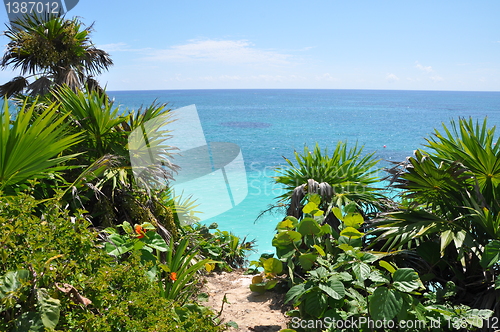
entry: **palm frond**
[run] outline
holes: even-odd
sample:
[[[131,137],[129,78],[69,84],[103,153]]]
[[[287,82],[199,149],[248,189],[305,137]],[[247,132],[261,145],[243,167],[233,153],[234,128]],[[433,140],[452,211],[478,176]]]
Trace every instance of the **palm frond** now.
[[[43,76],[42,76],[28,86],[28,90],[29,90],[31,95],[34,96],[43,95],[47,94],[50,90],[51,86],[53,85],[53,81],[48,78],[49,77]]]
[[[69,123],[65,122],[67,116],[59,116],[55,104],[48,106],[44,112],[33,119],[36,103],[28,108],[25,103],[13,121],[9,111],[9,105],[5,100],[2,114],[0,116],[0,188],[4,188],[37,176],[42,176],[50,172],[52,168],[61,163],[76,156],[77,154],[61,156],[61,153],[82,139],[81,133],[67,135]]]
[[[29,83],[24,77],[20,76],[16,77],[10,81],[0,86],[0,95],[4,96],[8,98],[16,94],[20,93],[25,89],[28,87]]]
[[[348,150],[346,142],[338,142],[333,153],[329,154],[327,148],[322,152],[317,144],[312,152],[306,145],[302,154],[294,151],[295,163],[285,158],[287,165],[276,169],[279,175],[275,177],[275,182],[284,185],[284,193],[278,197],[281,202],[288,202],[296,194],[299,187],[308,184],[311,180],[318,184],[328,184],[331,188],[332,195],[328,198],[334,201],[334,205],[341,207],[353,201],[361,208],[376,209],[377,201],[383,197],[375,186],[380,180],[376,174],[381,170],[376,167],[378,160],[373,159],[373,154],[362,155],[363,148],[356,145]]]

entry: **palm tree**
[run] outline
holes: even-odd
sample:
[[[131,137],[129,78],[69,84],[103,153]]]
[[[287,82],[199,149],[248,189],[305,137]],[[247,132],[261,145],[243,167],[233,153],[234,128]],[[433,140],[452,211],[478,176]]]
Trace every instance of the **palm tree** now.
[[[294,152],[296,163],[286,158],[286,165],[275,170],[279,173],[275,178],[275,182],[283,185],[284,193],[278,197],[281,203],[290,203],[288,214],[297,217],[301,216],[302,207],[300,203],[306,192],[314,193],[312,182],[318,182],[318,188],[328,205],[332,200],[334,206],[341,207],[353,202],[357,205],[358,209],[364,213],[379,209],[379,204],[382,197],[374,185],[380,180],[375,174],[380,170],[375,167],[379,161],[373,158],[373,154],[362,155],[363,147],[354,146],[349,149],[346,142],[339,141],[331,155],[326,148],[323,153],[317,144],[312,151],[305,145],[303,153]]]
[[[417,150],[415,155],[391,170],[395,186],[403,190],[402,195],[406,202],[399,211],[387,213],[373,224],[371,247],[384,250],[405,249],[416,252],[421,259],[416,268],[421,274],[429,276],[429,281],[437,289],[444,289],[447,282],[451,280],[455,283],[458,291],[454,301],[476,308],[487,308],[495,310],[495,316],[500,315],[500,281],[500,260],[500,205],[499,201],[500,179],[500,140],[495,134],[495,127],[488,129],[486,119],[481,124],[469,118],[451,122],[451,128],[444,125],[442,131],[435,130],[433,137],[427,138],[429,152]]]
[[[43,18],[36,16],[25,16],[24,18],[11,24],[5,32],[10,41],[7,46],[7,50],[0,62],[0,66],[3,70],[8,67],[15,69],[20,69],[20,75],[7,83],[0,86],[0,93],[9,97],[15,94],[26,92],[32,95],[44,95],[56,86],[67,85],[74,91],[88,85],[89,89],[101,90],[98,83],[93,77],[108,69],[113,63],[108,53],[95,47],[89,38],[92,26],[84,28],[82,23],[77,19],[68,20],[59,16],[48,16]],[[30,82],[31,77],[36,79]]]

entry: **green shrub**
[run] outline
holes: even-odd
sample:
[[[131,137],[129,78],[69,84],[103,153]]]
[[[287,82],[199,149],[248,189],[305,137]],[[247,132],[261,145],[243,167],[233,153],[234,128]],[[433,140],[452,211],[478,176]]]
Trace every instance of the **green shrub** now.
[[[221,331],[225,328],[214,323],[213,314],[207,309],[191,303],[182,306],[170,300],[160,297],[161,290],[158,284],[151,282],[139,257],[133,255],[125,261],[118,261],[106,253],[98,240],[98,233],[91,228],[83,213],[73,216],[60,206],[50,201],[44,203],[34,200],[27,192],[14,197],[0,196],[0,241],[2,245],[0,252],[0,331],[42,331],[46,330],[70,331]],[[42,212],[41,218],[34,214],[35,209]]]
[[[251,241],[246,241],[246,237],[242,239],[235,235],[227,231],[219,230],[217,224],[213,223],[207,227],[199,223],[184,226],[183,230],[192,240],[192,245],[196,246],[199,250],[201,255],[214,261],[209,265],[207,270],[224,271],[231,271],[235,268],[241,268],[246,264],[246,259],[253,247],[255,240]]]
[[[448,331],[450,322],[460,321],[470,330],[483,326],[483,320],[491,317],[492,311],[472,309],[465,306],[452,306],[445,298],[425,288],[418,273],[412,268],[396,266],[393,258],[404,251],[378,252],[363,249],[363,239],[365,235],[362,231],[363,217],[357,213],[344,213],[340,208],[332,208],[331,212],[340,220],[339,233],[334,232],[329,225],[324,223],[325,214],[319,207],[321,202],[318,195],[310,195],[302,211],[306,216],[300,221],[293,217],[288,217],[277,225],[278,233],[274,236],[273,244],[277,249],[277,258],[268,258],[263,264],[273,261],[286,266],[292,286],[286,295],[285,302],[291,302],[295,309],[287,313],[296,319],[291,326],[300,321],[326,323],[321,328],[302,325],[300,331],[339,331],[333,328],[329,329],[324,328],[328,322],[356,322],[360,324],[343,329],[349,331],[373,331],[373,325],[377,322],[388,322],[381,327],[377,327],[377,331]],[[410,328],[397,327],[397,323],[402,321],[420,322],[418,326]],[[265,287],[272,281],[262,282],[252,287]]]

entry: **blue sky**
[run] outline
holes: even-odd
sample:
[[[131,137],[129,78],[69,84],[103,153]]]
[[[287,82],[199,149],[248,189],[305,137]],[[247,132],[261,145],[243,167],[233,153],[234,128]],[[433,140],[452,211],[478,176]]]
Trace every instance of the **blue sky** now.
[[[68,17],[79,16],[86,25],[95,22],[92,39],[97,46],[109,52],[115,63],[109,72],[97,77],[110,90],[193,89],[228,88],[283,88],[457,90],[500,91],[500,1],[430,1],[424,0],[414,1],[282,0],[211,0],[144,1],[80,0],[77,6],[68,13]],[[11,71],[0,72],[0,80],[6,81],[14,76]],[[0,10],[0,21],[8,23],[5,10]],[[0,42],[5,45],[8,41],[3,35]]]

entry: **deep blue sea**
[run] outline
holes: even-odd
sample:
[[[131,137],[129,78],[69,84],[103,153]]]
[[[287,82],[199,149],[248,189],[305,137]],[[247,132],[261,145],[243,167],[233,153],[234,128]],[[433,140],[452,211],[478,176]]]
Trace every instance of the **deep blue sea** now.
[[[388,161],[401,161],[425,143],[425,137],[429,137],[435,128],[441,128],[441,124],[460,117],[471,117],[482,121],[487,115],[489,126],[500,125],[500,92],[405,91],[363,90],[167,90],[163,91],[117,91],[108,93],[125,109],[130,110],[149,105],[154,101],[165,103],[173,109],[195,104],[207,142],[230,142],[240,146],[246,170],[248,194],[242,202],[226,212],[204,221],[206,223],[217,222],[221,229],[230,231],[249,240],[256,239],[259,254],[252,255],[252,260],[264,252],[274,252],[271,242],[276,224],[283,216],[266,215],[255,221],[260,212],[275,202],[279,189],[274,185],[271,177],[276,174],[274,168],[283,163],[283,157],[292,158],[294,150],[303,150],[305,144],[312,147],[316,144],[333,149],[340,139],[354,145],[363,145],[366,153],[375,152],[375,156],[381,160],[381,166],[386,166]]]

